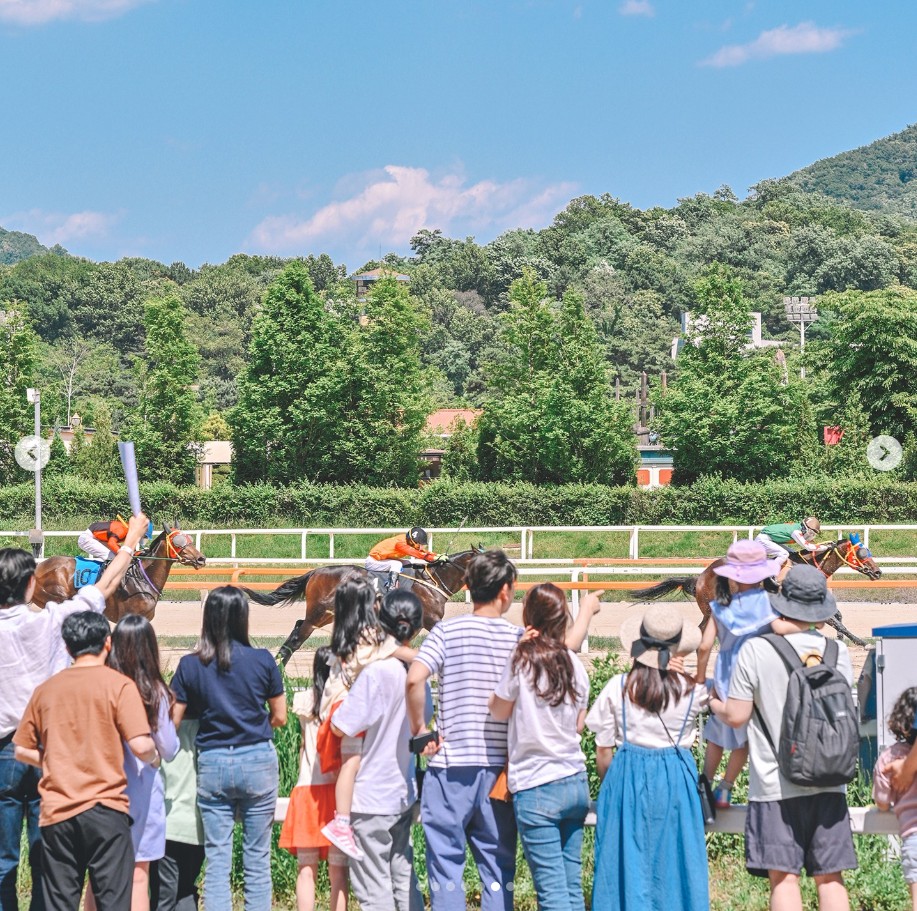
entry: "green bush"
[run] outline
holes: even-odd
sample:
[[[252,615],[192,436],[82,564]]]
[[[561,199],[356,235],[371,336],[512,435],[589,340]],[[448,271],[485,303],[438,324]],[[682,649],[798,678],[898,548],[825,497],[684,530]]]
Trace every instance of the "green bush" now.
[[[157,521],[179,519],[187,527],[268,527],[283,524],[299,527],[383,527],[422,524],[430,526],[546,525],[697,524],[762,523],[814,514],[827,523],[909,523],[917,513],[917,483],[884,478],[840,479],[816,478],[752,484],[706,477],[691,485],[646,490],[598,485],[547,485],[465,482],[440,480],[420,488],[379,488],[360,485],[305,484],[280,488],[264,484],[233,486],[225,483],[209,490],[158,483],[141,484],[141,499],[145,510]],[[44,518],[48,526],[93,516],[126,515],[128,508],[124,483],[97,484],[66,476],[46,479],[43,489]],[[0,488],[0,525],[13,530],[31,528],[34,505],[34,485],[27,483]]]

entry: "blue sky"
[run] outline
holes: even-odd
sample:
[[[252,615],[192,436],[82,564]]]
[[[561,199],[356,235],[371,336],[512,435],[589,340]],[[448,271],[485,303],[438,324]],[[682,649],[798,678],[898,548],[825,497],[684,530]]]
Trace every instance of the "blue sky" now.
[[[287,255],[327,252],[353,269],[381,251],[408,252],[410,236],[423,226],[485,242],[509,227],[543,227],[575,195],[607,192],[638,206],[664,205],[727,182],[742,197],[750,185],[902,129],[914,120],[917,65],[913,52],[917,5],[905,3],[713,0],[0,0],[0,73],[4,85],[0,153],[0,223],[94,259],[140,256],[197,266],[243,252]]]

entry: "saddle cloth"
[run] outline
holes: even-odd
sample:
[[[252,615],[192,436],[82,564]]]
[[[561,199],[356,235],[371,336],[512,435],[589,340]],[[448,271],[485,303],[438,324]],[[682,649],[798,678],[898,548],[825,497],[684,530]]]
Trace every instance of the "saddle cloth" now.
[[[390,580],[390,573],[386,571],[380,571],[366,570],[371,583],[378,593],[383,594],[386,590]],[[415,571],[411,566],[405,566],[401,573],[397,576],[395,581],[396,587],[405,590],[411,590],[413,586]]]
[[[77,556],[74,577],[74,586],[77,590],[86,585],[95,584],[106,565],[105,562],[94,560],[79,556]]]

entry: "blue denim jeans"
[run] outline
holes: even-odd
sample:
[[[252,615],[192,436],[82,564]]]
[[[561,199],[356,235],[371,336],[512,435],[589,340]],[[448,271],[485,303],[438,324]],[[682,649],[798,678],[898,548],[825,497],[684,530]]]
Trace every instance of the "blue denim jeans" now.
[[[39,810],[39,799],[37,789],[40,773],[39,769],[17,762],[14,757],[14,747],[11,736],[0,740],[0,911],[18,911],[16,885],[23,825],[26,821],[29,849],[29,859],[32,876],[32,888],[30,911],[45,911],[42,891],[40,834],[38,826]]]
[[[519,834],[525,856],[531,870],[536,891],[539,911],[584,911],[584,898],[581,878],[583,830],[589,803],[589,795],[586,773],[582,772],[562,779],[516,792],[513,803]]]
[[[204,886],[204,906],[207,911],[232,911],[230,880],[234,823],[241,821],[245,911],[270,911],[272,892],[270,857],[271,832],[278,791],[278,759],[272,742],[201,751],[198,760],[198,804],[203,824],[207,865]]]

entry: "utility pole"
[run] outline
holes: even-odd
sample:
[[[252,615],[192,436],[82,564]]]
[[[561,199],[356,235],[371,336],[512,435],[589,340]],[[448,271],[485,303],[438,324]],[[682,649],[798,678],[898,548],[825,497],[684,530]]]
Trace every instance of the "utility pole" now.
[[[804,353],[805,341],[805,332],[806,326],[816,321],[818,316],[815,304],[815,298],[794,296],[783,298],[786,316],[789,321],[798,327],[800,335],[800,350],[801,358]],[[805,368],[803,364],[800,369],[800,377],[805,378]]]
[[[35,466],[35,527],[30,531],[29,540],[35,559],[41,558],[43,554],[42,507],[41,477],[42,465],[41,442],[42,444],[41,425],[40,393],[38,389],[28,388],[27,393],[27,400],[34,405]]]

